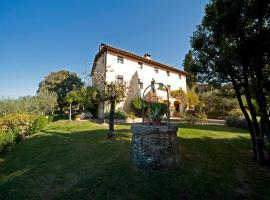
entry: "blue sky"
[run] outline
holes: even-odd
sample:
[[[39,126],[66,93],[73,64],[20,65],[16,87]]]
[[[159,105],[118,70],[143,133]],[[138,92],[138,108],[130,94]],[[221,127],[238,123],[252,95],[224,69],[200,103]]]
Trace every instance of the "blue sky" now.
[[[0,97],[16,97],[26,95],[34,95],[38,87],[38,83],[50,72],[65,69],[78,73],[78,75],[91,70],[93,58],[101,42],[141,55],[145,53],[151,54],[153,59],[181,69],[184,56],[190,48],[189,40],[195,28],[201,21],[207,0],[125,0],[105,0],[101,1],[95,0],[0,0]]]

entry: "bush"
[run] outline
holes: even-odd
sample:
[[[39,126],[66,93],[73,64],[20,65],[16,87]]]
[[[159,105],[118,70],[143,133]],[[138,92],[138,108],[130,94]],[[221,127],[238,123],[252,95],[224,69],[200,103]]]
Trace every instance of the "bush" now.
[[[127,118],[129,118],[133,120],[136,118],[135,114],[133,112],[129,112],[128,114],[127,112]]]
[[[131,104],[134,109],[140,112],[142,111],[142,110],[144,104],[144,110],[147,110],[148,105],[147,102],[143,102],[143,99],[139,97],[137,97],[131,101]]]
[[[165,115],[167,111],[167,107],[168,107],[166,104],[162,103],[151,103],[150,106],[150,112],[149,114],[151,119],[154,120],[159,120],[161,119],[163,115]]]
[[[11,131],[18,130],[21,134],[26,135],[30,134],[31,132],[32,125],[34,121],[34,119],[31,115],[27,114],[21,114],[15,113],[17,114],[9,114],[4,116],[0,118],[0,127],[1,131]]]
[[[116,111],[115,114],[115,119],[126,119],[128,117],[126,112],[122,111]],[[109,119],[110,114],[111,113],[107,112],[105,114],[104,112],[104,117],[105,119]]]
[[[207,123],[207,114],[206,116],[205,112],[199,111],[201,112],[197,112],[194,110],[188,110],[185,116],[185,119],[186,121],[194,124],[195,123],[202,124]]]
[[[19,131],[17,130],[15,130],[13,131],[10,130],[5,132],[0,132],[0,153],[5,152],[7,149],[7,147],[19,141],[20,137]]]
[[[228,116],[231,117],[243,117],[243,113],[242,113],[241,109],[232,109],[232,110],[228,112]]]
[[[11,131],[17,131],[23,135],[25,136],[28,135],[36,133],[38,131],[43,129],[49,122],[53,120],[53,118],[48,116],[44,116],[34,117],[28,114],[10,114],[0,118],[0,131],[4,132]]]
[[[48,116],[40,116],[36,118],[33,123],[31,127],[31,134],[33,134],[45,128],[46,125],[50,122],[51,122],[52,118],[51,118]]]
[[[196,123],[198,123],[202,124],[207,123],[207,115],[203,112],[200,112],[196,113],[196,118],[195,116]]]
[[[239,128],[248,129],[248,125],[245,119],[244,118],[236,117],[227,117],[225,120],[225,124],[226,126]]]

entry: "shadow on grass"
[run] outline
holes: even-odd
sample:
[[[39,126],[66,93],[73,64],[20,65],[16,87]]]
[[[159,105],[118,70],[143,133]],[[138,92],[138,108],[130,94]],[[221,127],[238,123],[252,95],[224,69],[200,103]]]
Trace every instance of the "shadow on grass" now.
[[[267,182],[267,177],[258,174],[255,179],[262,181],[255,186],[248,175],[246,160],[250,159],[249,154],[242,154],[249,151],[249,140],[241,137],[226,139],[215,139],[206,137],[198,138],[179,138],[182,163],[180,167],[172,171],[162,172],[145,173],[132,167],[129,161],[130,137],[130,130],[125,128],[116,130],[115,138],[111,140],[107,139],[107,129],[99,129],[95,130],[66,132],[47,130],[42,134],[35,135],[23,141],[11,152],[6,155],[0,169],[0,199],[180,199],[231,199],[238,198],[247,199],[252,195],[257,198],[266,198],[269,193],[261,193],[257,191],[259,185],[266,187],[270,186]],[[236,189],[245,189],[242,182],[236,173],[236,167],[243,171],[245,181],[249,183],[249,194],[238,193]]]

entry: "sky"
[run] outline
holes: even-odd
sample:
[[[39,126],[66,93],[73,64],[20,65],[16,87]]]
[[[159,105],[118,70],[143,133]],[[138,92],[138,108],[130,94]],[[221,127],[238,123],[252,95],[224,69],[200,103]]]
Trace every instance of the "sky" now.
[[[27,95],[35,95],[39,82],[51,72],[63,69],[75,72],[83,78],[91,70],[93,59],[98,50],[99,44],[104,43],[140,55],[147,53],[151,54],[153,60],[182,69],[183,58],[190,48],[190,37],[200,23],[204,13],[204,8],[208,0],[102,0],[0,0],[0,97],[7,97],[14,98]]]

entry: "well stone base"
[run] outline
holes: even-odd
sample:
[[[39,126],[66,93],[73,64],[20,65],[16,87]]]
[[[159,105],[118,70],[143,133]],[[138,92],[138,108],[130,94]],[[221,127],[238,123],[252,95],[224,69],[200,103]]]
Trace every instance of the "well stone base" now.
[[[179,148],[177,134],[177,127],[172,124],[170,128],[164,125],[156,126],[152,125],[132,124],[131,129],[132,135],[131,150],[130,157],[133,164],[139,168],[144,169],[160,169],[176,167],[180,161]]]

